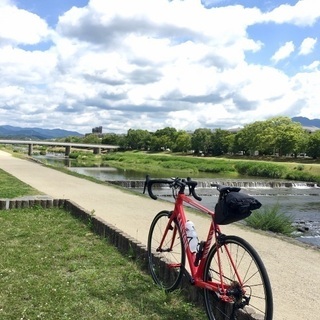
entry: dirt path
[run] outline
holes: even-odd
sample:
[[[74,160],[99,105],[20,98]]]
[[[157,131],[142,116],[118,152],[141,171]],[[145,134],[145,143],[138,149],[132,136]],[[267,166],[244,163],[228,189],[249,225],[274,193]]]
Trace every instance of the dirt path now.
[[[45,167],[33,162],[15,158],[6,152],[0,151],[0,168],[40,191],[55,198],[62,198],[69,199],[86,209],[94,213],[138,240],[145,244],[150,223],[157,212],[164,209],[172,210],[172,204],[161,201],[155,201],[147,197],[129,193],[110,186],[103,185],[62,173],[56,170]],[[320,251],[292,241],[288,241],[270,234],[257,232],[235,225],[231,225],[221,228],[225,234],[234,234],[242,237],[252,244],[259,253],[268,271],[272,285],[274,298],[274,320],[320,320],[319,306],[320,302]],[[189,213],[189,217],[195,224],[200,238],[204,240],[208,227],[208,218]]]

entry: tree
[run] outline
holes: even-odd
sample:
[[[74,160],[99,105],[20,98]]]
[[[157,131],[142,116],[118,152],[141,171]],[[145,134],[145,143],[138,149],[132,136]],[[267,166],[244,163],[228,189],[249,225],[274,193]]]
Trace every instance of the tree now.
[[[295,157],[296,157],[298,153],[305,153],[307,152],[307,148],[310,135],[310,134],[307,130],[303,130],[303,133],[300,135],[296,145],[297,145],[295,149],[293,150]]]
[[[287,154],[297,151],[304,141],[305,133],[300,123],[293,122],[289,117],[276,117],[263,121],[258,121],[244,127],[237,135],[236,143],[241,142],[241,146],[250,150],[250,155],[257,151],[261,154],[272,154],[277,153],[281,156]]]
[[[293,122],[290,118],[286,117],[276,117],[270,119],[266,121],[269,127],[273,129],[273,134],[274,148],[279,152],[279,156],[289,154],[297,151],[299,144],[302,140],[305,134],[305,132],[301,124],[297,122]]]
[[[246,125],[237,135],[235,139],[239,147],[243,149],[238,151],[244,151],[252,155],[256,150],[263,153],[268,152],[271,148],[270,144],[272,141],[270,138],[270,132],[267,130],[265,121],[258,121],[251,124]]]
[[[117,145],[119,145],[121,138],[121,136],[117,134],[113,133],[107,133],[103,135],[102,140],[102,144]]]
[[[62,138],[61,141],[68,142],[77,143],[81,143],[83,140],[83,138],[78,136],[68,136],[70,137]]]
[[[83,143],[96,144],[101,144],[101,138],[100,138],[95,134],[87,134],[83,139]]]
[[[150,150],[154,152],[158,151],[162,151],[161,150],[163,144],[162,139],[158,137],[153,134],[151,137],[150,142]]]
[[[128,148],[136,150],[147,149],[148,149],[150,142],[151,135],[150,134],[147,130],[137,129],[129,129],[126,136],[127,144]]]
[[[178,152],[186,152],[191,149],[191,135],[187,133],[188,132],[182,130],[177,132],[175,142],[173,147],[173,151]]]
[[[233,153],[244,152],[246,155],[249,151],[249,148],[247,144],[246,143],[244,132],[243,130],[239,130],[235,135],[232,148],[231,150]]]
[[[234,135],[227,130],[217,129],[212,133],[212,145],[211,149],[214,156],[217,156],[228,153],[230,145],[229,146],[230,141],[229,137]]]
[[[177,130],[175,128],[169,127],[165,127],[167,128],[160,129],[156,131],[153,135],[151,139],[150,145],[150,149],[154,151],[157,151],[169,149],[172,150],[174,145],[177,134]]]
[[[312,134],[310,134],[306,149],[307,154],[314,159],[320,157],[320,130],[319,130]]]
[[[204,128],[200,128],[195,130],[192,136],[191,141],[192,148],[195,152],[197,155],[200,151],[206,154],[208,154],[210,148],[212,143],[212,132],[210,129]]]

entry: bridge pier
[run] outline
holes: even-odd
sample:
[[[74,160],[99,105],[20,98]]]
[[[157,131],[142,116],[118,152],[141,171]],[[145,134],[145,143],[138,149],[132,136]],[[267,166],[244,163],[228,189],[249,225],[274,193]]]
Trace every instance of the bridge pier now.
[[[65,156],[69,157],[68,156],[70,155],[71,151],[71,146],[66,146],[65,149]]]
[[[93,151],[94,154],[100,154],[101,152],[101,148],[94,148]]]
[[[31,156],[32,156],[33,152],[33,144],[29,144],[28,147],[28,155]]]

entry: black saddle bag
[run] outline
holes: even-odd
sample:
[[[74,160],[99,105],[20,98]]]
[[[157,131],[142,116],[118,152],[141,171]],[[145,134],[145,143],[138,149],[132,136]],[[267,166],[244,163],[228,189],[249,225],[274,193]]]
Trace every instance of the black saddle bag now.
[[[224,225],[244,219],[251,215],[252,211],[260,208],[262,204],[258,200],[253,197],[243,193],[231,191],[232,192],[227,192],[220,194],[218,202],[215,207],[215,223],[222,225]]]

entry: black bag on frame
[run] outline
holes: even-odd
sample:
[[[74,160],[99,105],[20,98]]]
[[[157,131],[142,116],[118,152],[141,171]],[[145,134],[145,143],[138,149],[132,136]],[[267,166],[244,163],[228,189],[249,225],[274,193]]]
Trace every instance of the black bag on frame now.
[[[244,219],[251,215],[252,211],[260,208],[262,204],[258,200],[253,197],[243,193],[231,191],[232,192],[225,192],[220,195],[218,202],[215,207],[215,223],[222,225],[224,225]]]

